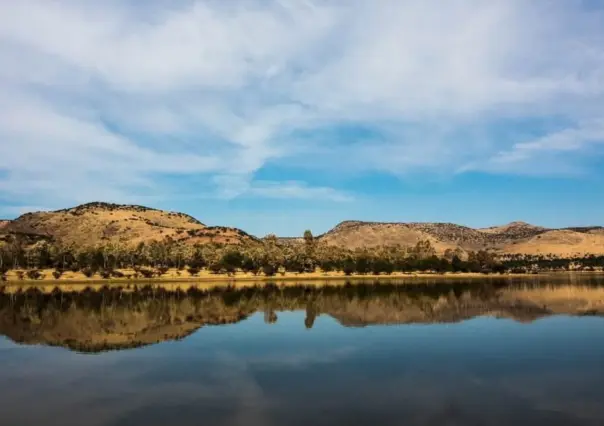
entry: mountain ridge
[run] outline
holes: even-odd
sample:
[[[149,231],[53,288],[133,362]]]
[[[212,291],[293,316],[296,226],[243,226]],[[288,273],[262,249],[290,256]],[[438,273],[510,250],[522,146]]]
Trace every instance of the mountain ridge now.
[[[346,247],[352,249],[394,246],[412,247],[421,241],[429,241],[440,255],[450,251],[465,252],[483,250],[489,250],[503,255],[526,254],[552,254],[558,256],[580,256],[590,254],[604,254],[604,226],[588,226],[557,228],[548,228],[519,221],[483,228],[477,228],[446,222],[389,222],[344,220],[323,234],[316,236],[315,240],[328,245]],[[10,234],[22,234],[34,241],[46,239],[67,245],[84,246],[93,246],[106,243],[135,244],[171,239],[189,244],[204,244],[208,243],[237,244],[257,243],[259,239],[238,228],[206,225],[191,215],[132,204],[119,204],[96,201],[72,207],[53,211],[26,213],[12,220],[0,220],[0,237]],[[300,237],[284,237],[277,240],[284,244],[301,244],[304,240]]]
[[[521,221],[485,228],[476,228],[445,222],[379,222],[347,220],[339,223],[335,227],[318,237],[328,244],[353,248],[368,248],[383,245],[397,245],[411,246],[427,239],[441,255],[449,250],[466,252],[470,251],[489,250],[505,255],[523,254],[536,255],[552,254],[558,256],[572,257],[604,253],[604,229],[600,226],[567,227],[563,228],[548,228]]]
[[[83,247],[93,246],[104,243],[117,243],[131,245],[153,241],[161,241],[170,238],[177,241],[184,241],[191,244],[213,242],[235,244],[256,239],[240,229],[220,226],[208,226],[188,214],[151,208],[137,205],[92,202],[59,210],[26,213],[0,226],[0,234],[21,234],[36,239],[46,239],[68,245]]]

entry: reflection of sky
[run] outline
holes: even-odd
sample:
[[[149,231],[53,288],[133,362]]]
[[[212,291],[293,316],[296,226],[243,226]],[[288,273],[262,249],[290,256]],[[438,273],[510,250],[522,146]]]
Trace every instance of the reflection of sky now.
[[[509,424],[552,425],[604,425],[601,390],[604,386],[604,319],[553,317],[526,324],[483,317],[457,324],[344,328],[327,315],[318,317],[311,331],[304,327],[304,312],[280,312],[276,324],[266,325],[260,313],[238,324],[204,328],[185,339],[137,349],[88,356],[57,348],[17,345],[0,338],[0,424],[8,426],[36,424],[79,425],[166,425],[282,425],[372,424],[389,425],[505,425]]]

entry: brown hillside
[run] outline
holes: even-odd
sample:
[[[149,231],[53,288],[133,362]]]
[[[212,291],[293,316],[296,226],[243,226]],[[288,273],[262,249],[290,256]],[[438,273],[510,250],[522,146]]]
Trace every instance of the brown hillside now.
[[[176,240],[184,240],[191,243],[219,242],[224,243],[239,243],[252,237],[237,229],[222,227],[208,227],[190,216],[182,213],[170,212],[139,206],[102,203],[90,203],[72,208],[51,212],[28,213],[6,224],[2,230],[3,233],[14,233],[45,237],[57,242],[78,247],[85,247],[108,243],[135,245],[141,242],[160,241],[170,237]]]
[[[520,222],[513,222],[506,225],[482,229],[476,229],[448,223],[389,223],[346,221],[319,237],[324,243],[353,248],[387,245],[399,245],[410,248],[422,240],[429,240],[439,254],[448,249],[458,249],[465,251],[486,249],[503,253],[536,254],[552,254],[560,256],[582,256],[588,254],[604,254],[604,230],[599,227],[571,228],[560,230],[553,230]]]
[[[568,230],[576,232],[587,233],[604,234],[604,227],[598,226],[593,226],[589,227],[573,227],[563,228],[564,230]]]
[[[360,222],[347,221],[340,224],[330,231],[319,237],[328,244],[352,247],[373,247],[383,245],[393,245],[397,244],[407,247],[414,246],[418,241],[429,240],[435,248],[437,252],[441,253],[448,249],[477,250],[492,247],[509,239],[497,233],[486,233],[468,227],[447,223],[394,223]]]
[[[532,225],[525,222],[517,221],[505,225],[479,229],[479,231],[494,236],[498,236],[510,239],[517,240],[515,239],[529,238],[544,232],[548,231],[548,229],[543,227]]]
[[[181,213],[164,211],[135,205],[122,205],[96,202],[58,211],[29,213],[11,221],[0,220],[0,241],[8,241],[8,234],[17,234],[23,236],[27,244],[33,244],[43,239],[80,248],[91,247],[111,243],[134,246],[142,242],[161,241],[169,238],[189,244],[203,244],[212,242],[230,244],[250,243],[260,241],[238,229],[218,226],[208,227],[191,216]],[[476,229],[450,223],[392,223],[345,221],[316,239],[328,245],[345,247],[350,249],[389,246],[413,247],[420,241],[429,241],[439,255],[450,249],[463,251],[490,250],[504,254],[550,254],[558,256],[582,256],[590,254],[604,254],[604,228],[595,226],[558,229],[549,229],[521,222],[481,229]],[[302,244],[303,238],[278,238],[278,244]]]
[[[458,246],[450,242],[437,239],[420,227],[416,228],[409,224],[395,223],[350,222],[343,222],[327,233],[319,237],[320,241],[324,242],[330,245],[335,245],[347,247],[353,249],[357,248],[398,245],[405,247],[415,246],[420,241],[429,240],[438,252],[443,252],[449,248],[454,249]]]
[[[513,254],[529,254],[533,255],[546,254],[551,254],[562,257],[568,257],[581,256],[587,254],[604,254],[604,233],[598,231],[582,232],[577,232],[569,230],[552,230],[514,244],[503,247],[503,252]]]

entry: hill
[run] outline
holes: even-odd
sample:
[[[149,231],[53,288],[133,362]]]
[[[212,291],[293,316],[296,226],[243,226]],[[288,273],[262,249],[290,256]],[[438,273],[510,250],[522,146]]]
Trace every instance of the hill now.
[[[523,222],[515,222],[505,225],[479,229],[448,223],[392,223],[345,221],[326,233],[317,238],[329,245],[342,246],[350,248],[373,247],[398,244],[404,247],[410,247],[423,240],[429,241],[439,254],[443,254],[447,249],[465,251],[490,250],[505,254],[552,254],[560,256],[582,256],[588,254],[604,254],[604,230],[600,227],[591,227],[551,229],[533,225]]]
[[[237,244],[255,243],[262,241],[237,228],[217,226],[208,226],[187,214],[161,210],[135,205],[125,205],[95,202],[57,211],[28,213],[13,220],[0,220],[0,241],[7,241],[9,235],[20,235],[28,245],[44,240],[77,248],[85,248],[114,243],[123,246],[135,246],[142,242],[171,240],[189,245],[210,243]],[[344,221],[323,235],[318,236],[316,240],[328,246],[336,246],[351,249],[398,245],[404,247],[412,247],[421,241],[429,241],[439,255],[449,250],[463,252],[488,250],[505,255],[527,254],[532,255],[543,255],[550,254],[561,257],[569,257],[604,254],[604,228],[598,226],[551,229],[522,222],[513,222],[505,225],[486,228],[473,228],[450,223],[420,223]],[[276,238],[280,246],[297,246],[305,241],[300,237],[287,238]]]
[[[341,223],[331,230],[317,238],[321,241],[329,245],[343,246],[353,249],[367,247],[375,247],[384,245],[388,245],[414,246],[417,242],[425,240],[430,241],[437,251],[441,253],[450,248],[453,249],[458,245],[450,238],[446,240],[427,232],[425,228],[427,224],[423,224],[423,226],[415,226],[405,223],[386,223],[347,221]],[[458,227],[451,225],[458,232],[460,237],[463,232],[463,227]]]
[[[508,246],[504,248],[504,253],[517,254],[528,254],[532,255],[549,254],[561,257],[571,258],[577,256],[582,256],[588,254],[600,254],[604,253],[604,232],[594,229],[584,232],[567,229],[561,229],[559,230],[551,230],[530,238],[522,239],[514,244]]]
[[[0,233],[25,235],[31,239],[46,239],[66,245],[73,245],[77,247],[85,247],[108,243],[117,243],[133,245],[143,242],[160,241],[168,238],[193,244],[213,242],[232,244],[238,244],[254,238],[236,228],[207,226],[190,216],[183,213],[165,211],[141,206],[94,202],[58,211],[27,213],[0,226]]]

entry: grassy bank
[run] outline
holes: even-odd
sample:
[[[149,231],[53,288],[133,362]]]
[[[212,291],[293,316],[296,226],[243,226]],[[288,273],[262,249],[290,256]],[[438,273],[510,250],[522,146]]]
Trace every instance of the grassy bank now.
[[[156,274],[151,277],[142,276],[132,269],[117,269],[118,277],[103,278],[99,273],[88,277],[81,272],[66,271],[58,278],[53,275],[54,269],[43,269],[38,271],[41,276],[37,279],[28,279],[26,270],[9,270],[6,276],[8,282],[36,281],[69,282],[117,282],[180,281],[268,281],[284,279],[292,279],[296,280],[307,279],[337,279],[360,278],[395,278],[429,276],[464,277],[484,277],[486,274],[474,273],[450,273],[442,274],[419,272],[410,272],[406,273],[396,272],[387,275],[383,274],[355,274],[347,275],[342,272],[320,272],[322,271],[300,273],[292,272],[277,273],[271,276],[242,272],[236,272],[232,274],[214,273],[204,269],[193,275],[189,274],[186,270],[180,270],[172,268],[160,275]]]
[[[397,272],[390,274],[357,274],[347,275],[342,272],[326,272],[318,271],[310,273],[283,272],[270,276],[241,272],[230,274],[218,274],[203,270],[193,276],[186,271],[173,268],[158,276],[148,277],[142,276],[132,269],[117,269],[118,277],[104,278],[98,274],[87,276],[80,272],[65,271],[60,277],[53,275],[54,269],[39,270],[39,279],[28,279],[26,271],[12,270],[7,273],[5,284],[13,285],[38,283],[47,285],[58,284],[115,284],[120,285],[156,282],[233,283],[257,283],[281,281],[340,281],[345,282],[349,280],[412,280],[420,278],[427,279],[463,279],[482,278],[529,277],[535,275],[527,274],[511,274],[455,273]],[[550,272],[539,274],[539,276],[578,274],[591,274],[587,272]]]

